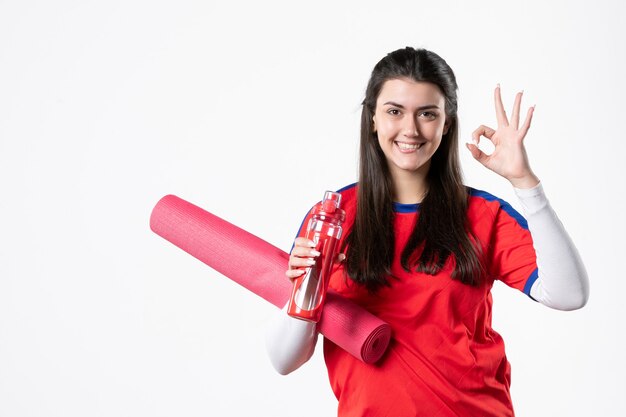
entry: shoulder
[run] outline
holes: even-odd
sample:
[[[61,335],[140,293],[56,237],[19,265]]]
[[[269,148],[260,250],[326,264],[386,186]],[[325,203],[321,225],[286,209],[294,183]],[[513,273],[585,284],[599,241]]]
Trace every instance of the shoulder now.
[[[519,224],[523,229],[529,229],[525,218],[506,201],[488,192],[470,187],[466,187],[468,191],[469,199],[469,211],[481,211],[488,210],[493,215],[494,219],[503,213]]]
[[[340,188],[334,192],[341,194],[341,208],[346,211],[347,218],[351,218],[356,210],[357,192],[357,183],[353,183]],[[317,202],[310,207],[302,222],[298,234],[302,231],[305,224],[312,216],[313,211],[316,205],[322,201],[318,200]]]
[[[342,187],[340,189],[336,190],[336,192],[341,194],[342,195],[342,199],[345,198],[351,198],[349,199],[356,198],[356,196],[358,187],[358,183],[355,182]]]
[[[357,195],[358,183],[352,183],[333,191],[341,195],[341,207],[345,209],[345,206],[349,206],[356,205]],[[313,210],[314,207],[322,201],[318,200],[313,206],[312,205],[310,210]],[[329,187],[327,190],[331,190]]]
[[[340,188],[336,192],[342,195],[341,202],[341,207],[346,213],[346,219],[344,223],[345,225],[350,224],[353,222],[355,214],[356,214],[357,200],[358,183],[353,183]]]
[[[341,206],[343,207],[344,205],[353,201],[356,202],[357,190],[357,183],[353,183],[342,187],[334,191],[335,192],[341,194]],[[309,212],[313,210],[315,206],[321,202],[321,200],[318,200],[311,206]],[[327,188],[326,191],[332,191],[332,188]]]

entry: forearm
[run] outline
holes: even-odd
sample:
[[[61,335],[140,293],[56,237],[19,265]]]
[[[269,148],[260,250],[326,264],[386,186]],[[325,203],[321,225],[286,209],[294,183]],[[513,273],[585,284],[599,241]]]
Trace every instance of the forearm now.
[[[285,375],[290,373],[298,368],[310,359],[314,352],[318,334],[314,323],[298,319],[288,316],[286,312],[287,305],[281,310],[275,312],[268,326],[266,333],[266,347],[271,362],[274,367],[280,374]]]
[[[551,308],[562,310],[572,310],[580,308],[586,304],[589,294],[589,284],[586,271],[574,244],[546,198],[542,185],[538,185],[529,189],[514,188],[523,208],[524,213],[532,238],[537,257],[538,277],[531,288],[530,295],[539,302]]]

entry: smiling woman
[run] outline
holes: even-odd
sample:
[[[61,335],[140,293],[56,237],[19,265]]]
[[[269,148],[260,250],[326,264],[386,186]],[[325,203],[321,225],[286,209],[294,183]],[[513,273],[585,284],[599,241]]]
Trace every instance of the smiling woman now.
[[[331,385],[339,403],[339,416],[514,416],[510,392],[510,369],[501,336],[491,326],[492,286],[496,279],[549,307],[565,311],[583,307],[588,297],[588,278],[578,253],[551,207],[529,164],[523,143],[535,109],[531,107],[520,127],[521,93],[517,95],[510,120],[506,115],[497,86],[494,97],[498,127],[480,126],[473,134],[474,143],[466,145],[473,157],[487,168],[509,180],[521,202],[525,217],[516,212],[509,204],[488,193],[463,185],[458,154],[457,88],[455,75],[443,59],[429,50],[406,48],[391,52],[375,66],[366,90],[361,119],[359,182],[338,190],[346,216],[341,246],[346,258],[341,255],[328,283],[331,289],[359,304],[391,325],[394,335],[388,351],[375,366],[356,359],[325,338],[324,355]],[[280,313],[271,324],[267,337],[268,351],[275,368],[284,375],[296,369],[312,356],[317,338],[316,323],[303,322]],[[319,254],[303,235],[307,228],[301,227],[292,250],[286,275],[291,279],[302,275]],[[482,135],[493,142],[495,149],[489,156],[477,147]],[[309,211],[302,225],[312,219]]]
[[[385,155],[389,169],[395,184],[414,183],[409,193],[403,193],[410,190],[405,186],[395,188],[396,201],[403,203],[419,203],[416,199],[425,194],[425,178],[430,165],[430,159],[440,145],[442,136],[447,133],[448,127],[444,111],[445,99],[440,89],[434,84],[426,82],[419,82],[406,78],[389,80],[385,82],[377,100],[376,112],[373,118],[373,130],[378,136],[379,145]]]

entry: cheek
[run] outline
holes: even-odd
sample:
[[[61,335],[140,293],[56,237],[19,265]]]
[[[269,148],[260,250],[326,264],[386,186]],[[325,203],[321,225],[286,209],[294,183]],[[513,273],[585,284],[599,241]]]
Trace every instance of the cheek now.
[[[379,132],[377,140],[377,142],[380,148],[384,151],[388,146],[388,142],[385,137],[380,134],[380,132]]]
[[[435,139],[440,141],[443,135],[445,135],[444,131],[446,130],[444,123],[438,124],[433,123],[433,124],[428,127],[428,133],[424,132],[429,136],[434,140],[436,140]]]
[[[380,134],[377,141],[378,147],[384,156],[385,158],[389,158],[393,151],[393,142],[391,141],[386,137],[381,137]]]
[[[396,128],[394,123],[384,119],[379,123],[377,123],[377,131],[379,138],[388,138],[395,135],[396,133],[397,128]]]
[[[439,136],[437,140],[434,143],[434,151],[433,153],[437,152],[442,146],[443,141],[441,136]]]

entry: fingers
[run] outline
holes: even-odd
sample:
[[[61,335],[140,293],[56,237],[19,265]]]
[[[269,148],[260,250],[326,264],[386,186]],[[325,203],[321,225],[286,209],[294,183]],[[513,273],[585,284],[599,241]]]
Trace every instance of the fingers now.
[[[480,125],[472,134],[472,138],[473,144],[467,143],[466,142],[466,146],[471,153],[474,158],[485,166],[490,156],[486,154],[477,147],[480,141],[480,137],[484,136],[493,142],[493,137],[495,133],[495,130],[485,125]]]
[[[314,265],[316,261],[313,259],[320,255],[320,252],[314,249],[314,243],[308,239],[304,239],[299,242],[297,241],[291,253],[289,260],[289,268],[291,269],[303,267],[308,267]]]
[[[293,279],[305,273],[307,267],[309,267],[315,264],[314,257],[319,256],[319,252],[315,250],[315,243],[312,241],[303,237],[299,237],[295,239],[293,248],[289,258],[288,269],[285,274],[288,278]]]
[[[311,240],[303,237],[299,237],[295,239],[294,244],[295,246],[308,247],[313,248],[317,245]]]
[[[495,90],[494,94],[494,98],[496,114],[497,119],[498,127],[505,127],[509,125],[508,121],[504,107],[502,102],[500,90],[500,85],[498,84]]]
[[[295,240],[293,249],[289,259],[289,268],[286,272],[286,276],[291,279],[296,278],[305,273],[307,268],[315,265],[317,257],[321,255],[320,252],[315,249],[315,243],[308,239],[300,237]],[[333,262],[341,263],[346,259],[345,254],[339,252]]]
[[[535,106],[534,105],[528,109],[526,118],[523,125],[522,126],[519,131],[522,138],[523,139],[527,133],[527,132],[530,127],[532,119],[532,117],[534,113]]]
[[[476,145],[468,143],[466,143],[466,146],[469,150],[474,158],[482,164],[485,165],[489,157],[489,156],[479,149]]]
[[[294,248],[289,259],[288,268],[289,268],[286,272],[286,276],[291,279],[295,278],[305,273],[307,268],[312,266],[317,262],[314,258],[320,255],[319,252],[309,246],[307,240],[307,246],[294,246]]]
[[[305,273],[307,271],[304,269],[289,269],[291,270],[287,270],[285,274],[289,279],[294,279]]]
[[[495,132],[495,130],[487,126],[483,125],[480,125],[476,130],[472,132],[472,140],[476,146],[480,143],[480,136],[484,136],[490,140],[492,140],[492,138]]]
[[[517,93],[515,99],[510,124],[513,128],[517,130],[519,125],[520,110],[523,91],[520,91],[522,92]]]

